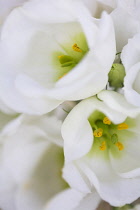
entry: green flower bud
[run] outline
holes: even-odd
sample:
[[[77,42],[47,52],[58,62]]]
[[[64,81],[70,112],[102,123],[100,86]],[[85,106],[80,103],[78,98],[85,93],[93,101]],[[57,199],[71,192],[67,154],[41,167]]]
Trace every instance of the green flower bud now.
[[[110,71],[108,75],[109,77],[109,84],[110,86],[115,88],[119,88],[123,87],[123,85],[125,74],[125,70],[123,65],[118,63],[114,63],[112,66]]]

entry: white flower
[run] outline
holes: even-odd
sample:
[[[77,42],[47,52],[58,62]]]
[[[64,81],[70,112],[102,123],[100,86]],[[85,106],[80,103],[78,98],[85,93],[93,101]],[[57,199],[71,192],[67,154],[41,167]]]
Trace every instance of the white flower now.
[[[42,114],[52,110],[65,100],[77,100],[85,98],[95,94],[104,89],[108,78],[108,73],[114,60],[115,52],[116,54],[114,32],[111,17],[105,13],[103,13],[102,18],[98,20],[92,17],[90,13],[81,1],[46,1],[42,0],[40,1],[32,1],[24,5],[22,8],[14,10],[7,20],[3,28],[1,37],[0,50],[1,58],[0,97],[6,105],[17,111],[32,114]]]
[[[41,117],[37,117],[22,115],[18,117],[11,121],[7,124],[7,118],[1,115],[1,119],[4,125],[4,118],[5,120],[6,126],[1,125],[2,129],[0,135],[1,146],[0,149],[0,186],[1,184],[0,193],[0,207],[5,210],[32,210],[36,210],[43,209],[43,207],[46,203],[53,195],[66,188],[68,186],[65,182],[61,177],[61,170],[63,166],[63,152],[62,145],[63,143],[60,131],[61,122],[54,117],[49,114]]]
[[[79,192],[73,189],[68,188],[68,186],[61,176],[61,172],[63,165],[63,151],[62,147],[58,147],[54,142],[61,146],[62,146],[62,138],[60,132],[61,123],[55,117],[48,115],[41,117],[30,117],[25,115],[21,115],[13,120],[9,122],[6,126],[1,125],[2,129],[0,138],[1,142],[0,157],[1,161],[0,162],[0,206],[5,210],[38,210],[42,209],[49,210],[62,210],[63,207],[66,210],[82,210],[82,208],[86,208],[90,210],[95,210],[101,200],[96,191],[88,195],[85,193]],[[5,124],[7,121],[7,117],[1,114],[1,119],[5,119]]]
[[[99,100],[95,97],[92,97],[81,102],[76,106],[72,110],[65,120],[62,126],[62,134],[64,141],[65,166],[63,172],[63,176],[70,185],[72,187],[86,193],[91,193],[94,186],[102,199],[105,200],[114,206],[121,206],[136,200],[140,195],[140,157],[139,148],[140,144],[139,137],[140,115],[139,116],[140,110],[127,103],[123,95],[112,91],[103,91],[98,94]]]
[[[132,39],[130,39],[128,43],[124,48],[122,52],[121,58],[124,66],[125,67],[126,75],[124,81],[124,94],[129,103],[130,103],[136,106],[140,107],[140,83],[139,85],[140,77],[140,49],[139,45],[140,39],[140,34],[136,34]]]

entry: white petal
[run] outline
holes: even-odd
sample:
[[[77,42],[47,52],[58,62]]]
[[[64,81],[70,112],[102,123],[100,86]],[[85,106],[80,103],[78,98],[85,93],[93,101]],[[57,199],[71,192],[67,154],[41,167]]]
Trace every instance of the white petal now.
[[[79,170],[80,170],[86,175],[89,180],[95,187],[102,199],[108,202],[113,206],[122,206],[126,204],[126,203],[130,203],[137,199],[139,196],[140,182],[140,178],[130,179],[125,179],[118,176],[112,169],[108,161],[94,157],[93,159],[85,159],[77,161],[78,162]],[[132,190],[127,190],[130,189]]]
[[[22,128],[18,129],[17,133],[14,134],[16,135],[9,136],[9,140],[8,138],[5,139],[4,154],[4,160],[7,167],[11,172],[15,180],[18,182],[25,179],[32,171],[37,161],[39,161],[40,157],[45,149],[47,148],[48,142],[43,141],[39,141],[39,139],[45,139],[45,135],[44,134],[41,130],[34,126],[26,127],[27,126],[22,126]]]
[[[76,165],[72,163],[66,163],[63,169],[63,176],[65,180],[69,183],[70,187],[78,190],[82,192],[88,194],[86,193],[91,193],[91,186],[89,181],[84,174],[84,173],[81,172],[77,166],[78,165]]]
[[[140,73],[140,63],[136,63],[135,65],[130,68],[126,75],[126,76],[124,80],[124,94],[126,98],[129,103],[134,105],[138,107],[140,107],[140,87],[139,83]]]
[[[71,2],[69,1],[57,0],[59,1],[51,0],[47,0],[37,1],[31,0],[33,1],[30,1],[24,5],[23,10],[25,14],[35,19],[40,22],[54,23],[58,22],[57,23],[73,21],[76,19],[72,16],[72,12],[69,6]],[[54,11],[53,13],[50,11]]]
[[[97,61],[103,65],[104,69],[104,71],[108,73],[110,70],[112,65],[111,61],[115,62],[114,61],[116,52],[116,45],[115,34],[113,22],[111,16],[109,15],[105,12],[103,12],[101,18],[101,19],[98,24],[99,24],[99,32],[97,36],[98,37],[95,45],[93,49],[93,51],[95,54]],[[105,63],[103,62],[106,61]]]
[[[123,138],[123,143],[124,147],[123,156],[122,158],[117,158],[113,157],[113,152],[111,155],[110,153],[110,158],[113,169],[122,177],[126,178],[130,178],[139,177],[140,175],[140,164],[139,162],[140,158],[140,154],[138,149],[140,145],[139,137],[139,133],[134,134],[130,133],[130,138],[128,134],[128,136]],[[133,134],[133,138],[132,136]],[[129,132],[129,129],[128,130]]]
[[[139,22],[135,19],[126,11],[122,8],[116,8],[111,14],[112,19],[113,17],[113,22],[114,22],[116,38],[117,52],[121,52],[123,47],[127,44],[129,38],[132,38],[135,34],[139,32]],[[130,22],[129,23],[129,24],[126,23]]]
[[[0,102],[0,110],[6,114],[14,114],[15,113],[12,109],[5,105],[3,101],[1,99]]]
[[[103,2],[102,3],[107,5],[113,8],[115,8],[117,5],[117,0],[98,0],[99,2]]]
[[[93,16],[95,16],[96,13],[98,9],[98,6],[96,1],[88,0],[82,0],[82,1],[90,11]]]
[[[0,113],[0,131],[2,134],[4,127],[5,129],[5,127],[10,121],[16,117],[16,115],[8,115],[1,112]]]
[[[6,17],[11,11],[13,9],[18,6],[20,6],[25,2],[28,0],[9,0],[11,1],[7,0],[1,0],[0,3],[0,23],[3,22]]]
[[[140,47],[138,43],[140,42],[140,34],[138,34],[140,33],[136,34],[133,38],[128,40],[128,44],[123,48],[122,52],[121,57],[123,64],[125,67],[126,74],[130,68],[134,65],[140,61]]]
[[[58,209],[59,210],[63,209],[68,210],[75,210],[75,209],[79,204],[82,199],[83,199],[84,196],[85,195],[73,189],[69,189],[64,191],[63,191],[54,197],[46,206],[47,207],[43,209],[46,210],[54,210]]]
[[[57,196],[52,199],[50,203],[48,203],[48,204],[44,210],[56,210],[56,207],[59,210],[63,209],[68,210],[84,210],[86,209],[91,210],[95,210],[98,205],[100,201],[100,199],[99,195],[95,192],[91,194],[87,194],[86,196],[83,194],[73,189],[69,189],[62,192],[57,195]]]
[[[91,127],[88,121],[87,120],[88,117],[92,111],[92,107],[88,107],[88,101],[87,104],[83,101],[81,106],[81,103],[74,108],[70,113],[64,122],[62,126],[62,136],[66,141],[64,142],[65,152],[65,156],[67,161],[69,161],[73,159],[75,159],[82,156],[87,153],[90,149],[92,145],[93,139],[93,135]],[[83,125],[84,127],[86,129],[83,129]],[[85,111],[86,109],[86,113]]]
[[[21,183],[20,184],[16,199],[17,208],[23,210],[28,210],[35,209],[33,210],[43,209],[43,206],[45,206],[46,202],[50,200],[53,196],[67,187],[67,185],[65,181],[61,178],[61,171],[63,164],[63,153],[62,149],[52,144],[49,148],[45,150],[42,154],[40,159],[38,159],[36,166],[32,172],[33,173],[29,176]]]
[[[8,170],[3,166],[2,161],[0,164],[0,187],[1,185],[0,190],[0,205],[2,209],[7,210],[14,210],[16,209],[15,198],[15,193],[17,185],[15,184],[12,176],[10,175]]]
[[[29,97],[38,97],[46,95],[46,89],[42,87],[41,86],[41,85],[34,80],[29,77],[25,74],[21,74],[17,76],[15,80],[15,85],[18,90],[23,94],[28,96]]]
[[[80,62],[80,64],[76,66],[73,70],[66,75],[59,81],[56,84],[55,88],[51,90],[48,92],[51,97],[51,95],[62,100],[79,100],[94,95],[100,91],[104,88],[107,82],[107,75],[104,71],[103,67],[95,63],[91,63],[93,62],[93,58],[90,54],[89,59],[88,56]]]
[[[0,81],[1,81],[0,97],[2,98],[5,104],[9,106],[14,110],[15,110],[19,112],[23,112],[29,114],[43,114],[52,110],[58,106],[62,101],[60,101],[46,97],[27,97],[19,92],[16,88],[14,83],[15,81],[15,76],[11,75],[1,75]],[[6,93],[8,94],[5,94]]]
[[[36,125],[41,129],[43,130],[46,135],[46,139],[51,142],[57,145],[62,147],[63,145],[63,141],[62,137],[61,132],[62,121],[60,120],[54,115],[50,113],[50,114],[39,117],[41,118],[36,118],[34,119],[33,117],[33,121],[34,120]],[[33,125],[32,119],[31,122]]]
[[[92,192],[92,193],[87,195],[82,201],[80,204],[75,210],[83,210],[87,209],[92,210],[96,210],[98,206],[100,201],[101,201],[101,199],[97,192],[95,191],[96,192]]]
[[[15,134],[22,123],[24,119],[24,115],[20,115],[18,116],[14,116],[14,117],[9,119],[6,124],[3,128],[1,134],[2,136],[1,140],[5,140],[6,139],[2,137],[4,136],[9,136]],[[3,116],[6,117],[6,115]],[[2,119],[2,116],[1,117]]]
[[[108,91],[104,90],[105,91],[100,92],[98,95],[99,98],[104,101],[104,103],[112,109],[114,109],[114,110],[124,114],[125,115],[129,116],[133,118],[139,114],[140,113],[140,109],[128,103],[124,96],[116,92],[112,91]]]

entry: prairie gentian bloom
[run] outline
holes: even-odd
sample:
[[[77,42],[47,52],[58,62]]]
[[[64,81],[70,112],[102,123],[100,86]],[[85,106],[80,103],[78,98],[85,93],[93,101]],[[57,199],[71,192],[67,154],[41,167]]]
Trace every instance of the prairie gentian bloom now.
[[[92,193],[94,186],[102,199],[105,200],[114,206],[122,206],[135,200],[140,196],[140,169],[139,142],[140,110],[129,104],[126,100],[123,95],[112,91],[103,91],[98,94],[98,98],[94,97],[84,100],[74,107],[65,120],[62,126],[62,135],[64,139],[65,166],[63,172],[63,176],[70,186],[83,192]]]
[[[62,1],[42,1],[32,1],[26,4],[21,8],[15,9],[11,14],[4,25],[1,36],[0,50],[1,58],[0,99],[9,107],[18,112],[22,112],[30,114],[42,114],[51,111],[64,101],[69,100],[79,100],[93,95],[104,89],[108,79],[108,73],[114,60],[116,51],[115,46],[115,39],[113,25],[111,18],[108,14],[103,13],[102,18],[98,20],[92,17],[86,6],[82,2]]]

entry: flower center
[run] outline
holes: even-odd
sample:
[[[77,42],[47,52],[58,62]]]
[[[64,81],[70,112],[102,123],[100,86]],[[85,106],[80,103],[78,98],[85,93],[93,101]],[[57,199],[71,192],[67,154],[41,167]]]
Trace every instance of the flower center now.
[[[98,147],[98,150],[104,151],[108,149],[112,149],[112,148],[116,147],[117,150],[120,151],[124,150],[123,137],[122,133],[123,131],[128,129],[129,125],[125,122],[119,124],[115,124],[106,116],[102,113],[96,111],[93,115],[95,114],[95,117],[93,118],[92,114],[88,119],[93,131],[94,140],[93,147],[96,146],[97,149]]]
[[[53,62],[55,65],[56,72],[55,73],[55,81],[57,81],[62,78],[78,64],[83,58],[84,57],[88,50],[88,46],[86,40],[86,39],[83,33],[79,33],[81,34],[77,34],[72,40],[73,40],[73,44],[72,42],[67,44],[62,45],[63,53],[61,52],[55,52],[53,56]]]
[[[62,55],[58,56],[59,61],[61,65],[61,67],[70,67],[71,69],[79,62],[84,55],[84,51],[75,43],[72,47],[73,51],[78,52],[76,53],[81,53],[80,58],[79,56],[79,61],[75,61],[77,60],[75,58],[68,55]],[[65,75],[69,72],[65,73],[58,78],[59,79],[60,79],[65,76]],[[82,57],[81,56],[82,54]]]

